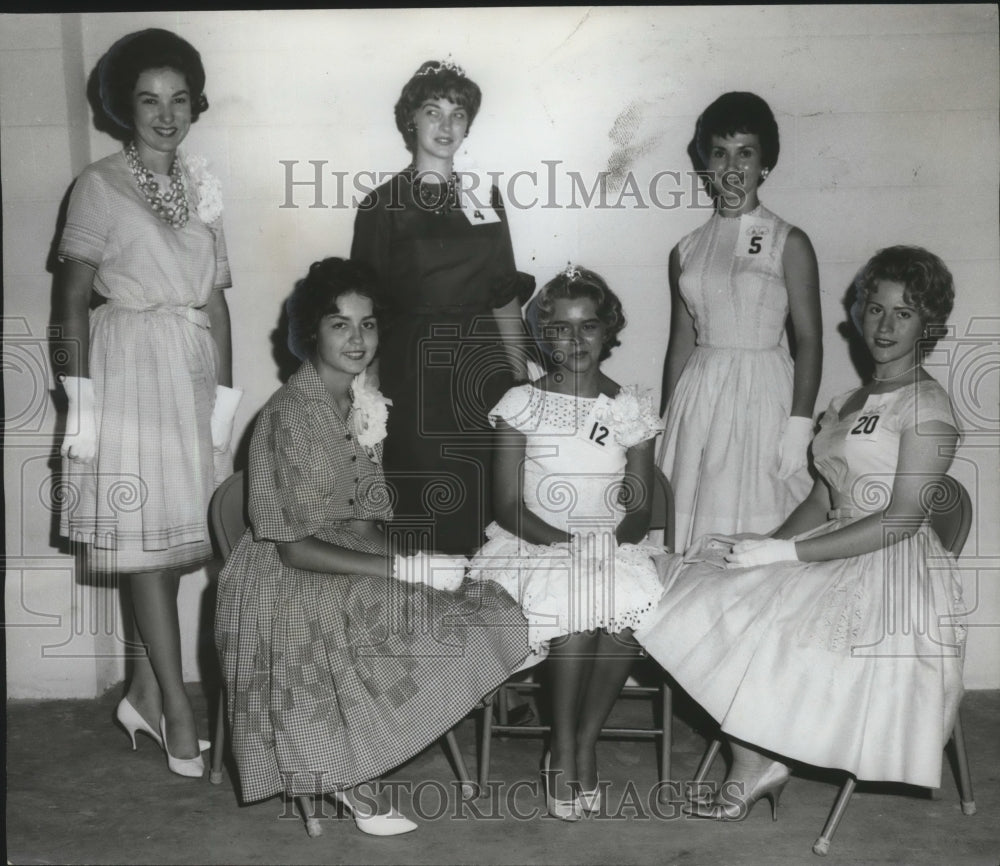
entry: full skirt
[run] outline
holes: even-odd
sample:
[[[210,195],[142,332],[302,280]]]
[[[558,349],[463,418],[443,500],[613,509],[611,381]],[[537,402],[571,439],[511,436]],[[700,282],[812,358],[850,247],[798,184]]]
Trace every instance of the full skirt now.
[[[666,590],[653,619],[635,638],[720,724],[723,732],[737,739],[807,764],[843,769],[866,781],[896,781],[931,787],[939,786],[943,748],[951,733],[963,689],[964,609],[953,556],[943,549],[935,534],[925,526],[915,535],[869,554],[825,562],[776,564],[758,568],[728,569],[705,563],[685,564],[682,555],[665,555],[659,562]],[[825,533],[845,524],[840,519],[799,537]]]
[[[467,582],[455,594],[368,576],[315,573],[282,566],[274,544],[254,541],[249,530],[235,549],[220,578],[215,634],[226,682],[233,751],[239,771],[242,798],[246,803],[284,792],[294,795],[333,791],[378,777],[417,753],[460,721],[478,701],[516,670],[527,654],[526,623],[513,599],[494,585]],[[378,546],[344,527],[323,532],[324,540],[365,552],[380,553]]]

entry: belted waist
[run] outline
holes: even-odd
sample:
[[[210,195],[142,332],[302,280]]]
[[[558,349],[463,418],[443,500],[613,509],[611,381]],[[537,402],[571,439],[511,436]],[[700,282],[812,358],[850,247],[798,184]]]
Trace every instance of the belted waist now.
[[[701,343],[697,343],[695,348],[720,351],[747,352],[762,352],[773,351],[782,347],[777,343],[773,345],[764,347],[756,346],[744,346],[720,345]]]
[[[199,328],[210,329],[211,325],[208,313],[202,308],[193,307],[184,305],[156,304],[143,306],[118,299],[108,299],[107,303],[116,308],[136,312],[143,312],[166,313],[178,316],[186,320]]]

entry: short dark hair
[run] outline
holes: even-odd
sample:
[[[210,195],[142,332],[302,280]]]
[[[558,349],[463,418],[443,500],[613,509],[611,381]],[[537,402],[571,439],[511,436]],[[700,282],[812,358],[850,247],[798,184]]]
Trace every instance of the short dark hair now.
[[[723,94],[707,107],[698,119],[694,141],[697,154],[702,161],[701,169],[706,166],[712,143],[712,136],[727,137],[740,133],[756,135],[760,142],[763,167],[773,169],[777,163],[780,149],[779,133],[776,120],[767,102],[754,93],[734,91]]]
[[[314,351],[321,320],[327,315],[339,312],[339,300],[345,295],[356,294],[372,301],[373,311],[377,314],[380,309],[377,296],[377,280],[375,272],[367,263],[336,257],[330,257],[311,264],[308,274],[297,282],[285,305],[288,321],[288,348],[299,360],[306,360]]]
[[[860,333],[865,304],[880,281],[897,282],[905,287],[904,298],[914,307],[924,326],[931,326],[927,338],[931,342],[924,347],[929,349],[942,334],[942,326],[947,320],[954,306],[954,284],[952,274],[939,257],[923,248],[914,246],[898,245],[879,250],[859,271],[854,281],[855,299],[849,312]]]
[[[209,106],[204,92],[206,76],[199,52],[187,41],[170,31],[156,28],[151,28],[126,35],[113,44],[101,59],[98,66],[99,95],[104,111],[113,122],[123,129],[131,130],[133,126],[132,97],[137,80],[144,71],[165,68],[173,69],[184,76],[191,99],[191,118],[194,123]]]
[[[404,86],[394,108],[396,126],[402,135],[407,148],[412,154],[415,146],[414,115],[418,108],[428,100],[445,98],[468,111],[468,128],[470,129],[481,105],[481,91],[477,84],[464,74],[464,70],[454,64],[431,60],[424,62]]]
[[[555,300],[588,298],[595,302],[597,316],[605,327],[605,341],[599,358],[600,362],[609,357],[613,348],[619,345],[618,335],[625,326],[626,321],[621,302],[602,277],[595,272],[584,267],[570,266],[542,287],[529,304],[525,316],[528,327],[536,342],[548,358],[552,356],[543,329],[551,320]]]

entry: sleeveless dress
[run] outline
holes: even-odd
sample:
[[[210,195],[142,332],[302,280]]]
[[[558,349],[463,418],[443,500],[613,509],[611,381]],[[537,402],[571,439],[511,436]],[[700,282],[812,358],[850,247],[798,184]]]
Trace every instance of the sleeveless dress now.
[[[401,172],[372,192],[358,208],[350,257],[369,263],[378,275],[384,311],[380,318],[379,378],[382,391],[393,401],[383,467],[394,494],[395,520],[430,534],[430,547],[448,553],[472,554],[483,542],[483,529],[491,519],[490,456],[493,435],[485,415],[512,384],[512,374],[492,312],[518,296],[519,284],[506,214],[496,186],[487,197],[492,205],[471,215],[457,206],[430,207],[421,202],[410,172]]]
[[[484,695],[504,681],[527,656],[527,625],[516,603],[497,586],[467,582],[455,593],[365,575],[323,574],[283,565],[276,545],[312,536],[355,551],[382,554],[386,545],[364,533],[356,521],[385,521],[392,515],[380,462],[381,442],[369,454],[354,434],[353,411],[344,419],[308,360],[263,407],[252,437],[249,472],[249,515],[251,524],[234,549],[219,577],[215,632],[226,688],[233,752],[239,772],[242,800],[250,803],[285,791],[293,795],[333,791],[375,778],[413,756],[457,724]]]
[[[813,483],[806,468],[786,479],[778,478],[780,440],[792,407],[793,363],[782,339],[789,307],[781,257],[791,225],[762,206],[736,219],[716,215],[678,243],[681,268],[679,290],[697,331],[697,343],[679,378],[665,414],[666,426],[657,461],[672,484],[675,500],[675,550],[684,551],[692,540],[706,533],[773,532],[807,494]]]
[[[90,466],[63,459],[62,481],[56,493],[62,508],[60,532],[72,541],[90,543],[90,567],[105,571],[141,571],[195,564],[212,558],[206,511],[220,470],[214,464],[210,423],[217,382],[218,354],[204,307],[212,291],[232,286],[221,221],[207,225],[198,218],[193,186],[185,175],[191,213],[184,228],[174,229],[154,213],[136,184],[122,151],[86,167],[74,185],[57,255],[95,268],[94,291],[108,300],[90,313],[90,374],[95,392],[98,452]]]
[[[720,560],[686,564],[683,555],[665,555],[659,562],[666,590],[654,618],[635,638],[718,721],[726,734],[807,764],[844,769],[862,779],[938,787],[943,753],[963,691],[964,609],[955,561],[926,522],[914,535],[863,555],[815,563],[790,562],[742,569],[720,568]],[[812,445],[816,467],[830,487],[834,508],[827,523],[795,539],[823,535],[886,507],[896,470],[900,435],[918,421],[940,420],[955,426],[948,397],[936,381],[927,380],[872,398],[863,410],[839,415],[848,393],[833,399]],[[708,550],[710,538],[698,543],[686,558],[697,559]]]
[[[626,387],[615,397],[582,398],[545,391],[532,385],[521,385],[509,390],[489,415],[494,426],[500,419],[526,436],[522,494],[528,509],[552,526],[589,536],[583,552],[575,552],[568,543],[529,544],[493,521],[486,530],[488,541],[473,558],[469,576],[474,580],[494,580],[519,602],[530,624],[529,639],[533,653],[544,654],[546,643],[554,637],[599,628],[614,632],[644,624],[662,591],[652,556],[663,551],[659,546],[616,543],[613,531],[626,513],[619,500],[628,448],[657,435],[661,427],[648,396]]]

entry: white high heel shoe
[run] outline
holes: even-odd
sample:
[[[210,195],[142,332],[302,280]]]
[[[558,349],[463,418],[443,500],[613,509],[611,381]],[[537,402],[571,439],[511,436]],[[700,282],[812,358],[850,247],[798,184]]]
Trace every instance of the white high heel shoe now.
[[[564,821],[578,821],[581,817],[581,804],[577,796],[569,800],[561,800],[550,794],[548,781],[551,773],[549,768],[551,755],[546,751],[542,775],[547,810],[550,815]]]
[[[151,727],[128,700],[127,697],[123,697],[116,708],[116,718],[130,737],[133,750],[137,750],[135,734],[141,732],[149,736],[160,748],[164,749],[163,741],[159,733]],[[205,751],[211,748],[211,742],[199,739],[199,751]]]
[[[187,777],[196,778],[202,777],[204,773],[204,762],[201,754],[192,758],[176,758],[171,755],[167,746],[166,724],[165,717],[161,715],[160,720],[160,730],[163,747],[167,756],[168,768],[176,774]]]
[[[390,808],[389,812],[382,814],[374,814],[351,802],[343,792],[335,792],[334,797],[351,811],[353,818],[358,829],[364,833],[375,836],[389,836],[400,835],[417,829],[418,825],[401,814],[394,808]]]

